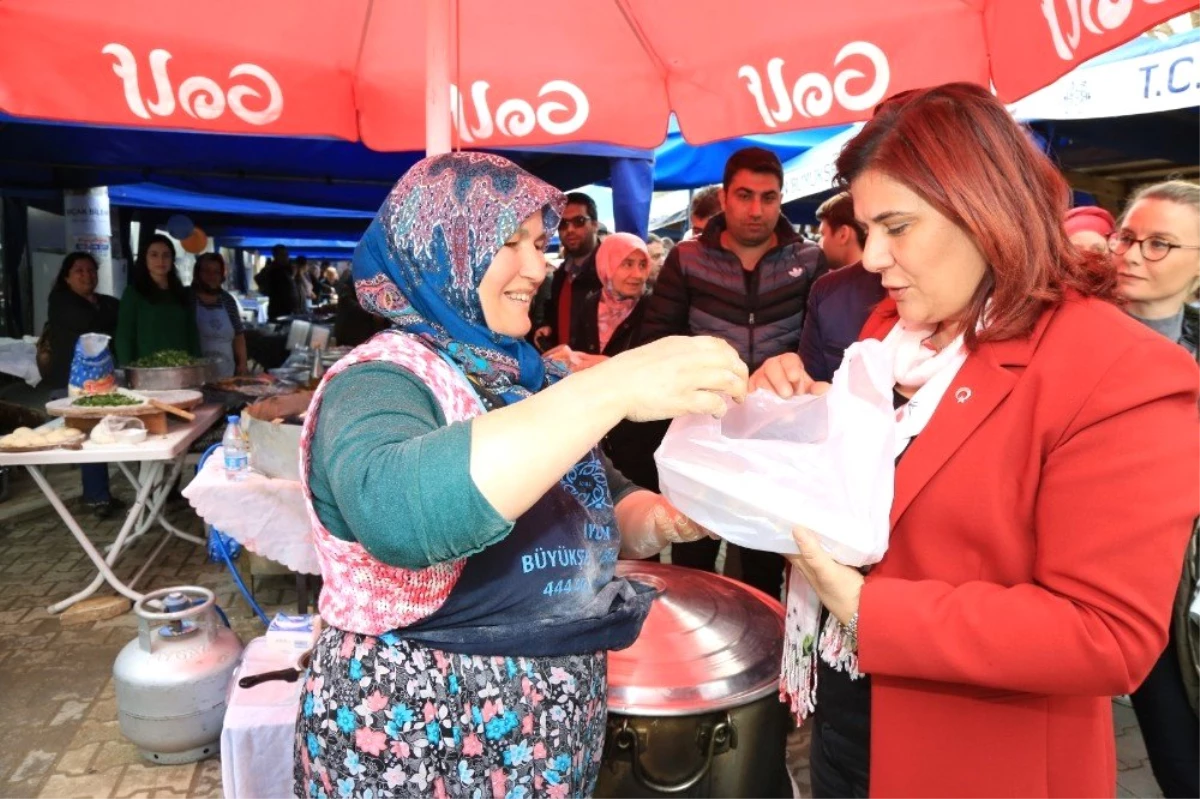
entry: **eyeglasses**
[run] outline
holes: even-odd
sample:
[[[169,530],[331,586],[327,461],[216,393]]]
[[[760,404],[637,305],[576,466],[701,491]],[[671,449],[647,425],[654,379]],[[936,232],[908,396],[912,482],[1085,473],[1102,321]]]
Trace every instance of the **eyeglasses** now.
[[[561,232],[569,227],[576,228],[582,228],[587,226],[592,221],[589,217],[582,215],[570,218],[563,218],[559,223],[558,228]]]
[[[1109,250],[1116,255],[1124,255],[1133,245],[1137,244],[1144,259],[1149,262],[1156,262],[1165,259],[1173,249],[1184,249],[1199,250],[1200,246],[1175,244],[1156,237],[1137,239],[1129,232],[1121,232],[1113,235],[1108,239]]]

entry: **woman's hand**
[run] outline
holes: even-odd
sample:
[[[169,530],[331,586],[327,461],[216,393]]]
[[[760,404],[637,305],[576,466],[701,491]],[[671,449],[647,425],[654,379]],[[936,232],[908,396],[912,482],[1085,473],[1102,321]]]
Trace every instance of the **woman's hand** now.
[[[809,393],[817,395],[824,394],[830,387],[830,383],[813,381],[805,370],[800,357],[794,353],[785,353],[767,360],[754,374],[750,379],[750,390],[766,390],[784,399],[797,395]]]
[[[656,537],[663,541],[663,548],[668,544],[685,543],[707,538],[717,538],[716,534],[700,525],[678,510],[667,500],[660,496],[650,514]]]
[[[858,610],[862,587],[865,581],[863,575],[856,569],[836,562],[820,545],[815,533],[803,527],[795,527],[792,535],[800,550],[800,554],[786,556],[793,567],[798,569],[817,594],[823,605],[844,625],[848,624],[851,618]]]
[[[578,352],[574,353],[575,359],[569,367],[573,373],[585,370],[609,360],[610,356],[589,354],[587,353]]]
[[[560,344],[543,353],[543,359],[556,361],[568,367],[570,366],[570,356],[572,352],[567,344]]]
[[[655,555],[670,544],[691,542],[707,537],[716,538],[715,534],[699,525],[682,513],[663,497],[648,490],[641,490],[627,495],[614,509],[622,540],[621,555],[627,558],[641,559]]]
[[[555,361],[563,365],[572,372],[577,372],[585,370],[609,359],[609,356],[599,355],[594,355],[584,352],[572,350],[566,344],[557,346],[543,354],[544,359]]]
[[[748,391],[748,370],[734,349],[726,342],[716,338],[702,336],[690,337],[676,336],[662,339],[622,353],[589,370],[593,375],[603,373],[605,381],[621,392],[626,418],[640,422],[668,419],[692,413],[703,413],[721,417],[727,411],[723,393],[741,403]]]

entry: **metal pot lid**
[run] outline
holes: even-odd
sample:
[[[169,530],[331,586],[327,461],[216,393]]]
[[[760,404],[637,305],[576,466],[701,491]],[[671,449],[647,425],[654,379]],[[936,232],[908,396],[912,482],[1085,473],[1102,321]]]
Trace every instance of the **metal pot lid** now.
[[[678,716],[720,711],[750,703],[778,690],[785,613],[780,603],[732,579],[688,568],[649,562],[624,561],[617,565],[617,575],[654,586],[659,592],[637,641],[627,649],[610,653],[608,665],[609,711],[634,716]]]

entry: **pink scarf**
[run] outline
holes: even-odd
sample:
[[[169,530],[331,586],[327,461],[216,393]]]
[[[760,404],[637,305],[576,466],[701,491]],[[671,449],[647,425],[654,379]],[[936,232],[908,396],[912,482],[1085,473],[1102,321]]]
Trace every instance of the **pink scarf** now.
[[[627,233],[616,233],[605,237],[596,254],[596,269],[602,288],[598,311],[598,324],[601,353],[606,348],[614,332],[632,312],[642,297],[624,297],[617,292],[613,284],[613,277],[619,264],[634,251],[639,251],[649,257],[647,246],[643,240],[635,235]]]

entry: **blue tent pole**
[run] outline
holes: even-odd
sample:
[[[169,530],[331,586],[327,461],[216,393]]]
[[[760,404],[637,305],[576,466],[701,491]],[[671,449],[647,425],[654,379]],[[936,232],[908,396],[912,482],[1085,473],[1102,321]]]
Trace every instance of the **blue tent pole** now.
[[[615,157],[610,159],[610,177],[613,201],[614,221],[617,232],[629,232],[645,239],[648,233],[649,216],[653,189],[653,159]]]

